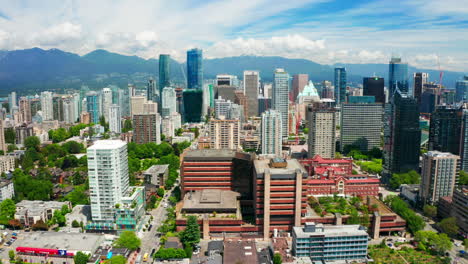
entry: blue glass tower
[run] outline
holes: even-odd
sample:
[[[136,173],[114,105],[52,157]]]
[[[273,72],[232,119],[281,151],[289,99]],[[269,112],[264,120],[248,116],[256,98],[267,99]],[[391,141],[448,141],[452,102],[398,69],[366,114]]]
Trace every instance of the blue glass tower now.
[[[463,77],[465,78],[464,79],[456,82],[456,101],[459,102],[464,101],[468,101],[468,75]]]
[[[402,63],[401,58],[393,57],[389,63],[389,98],[392,98],[394,94],[397,86],[401,93],[406,94],[410,94],[408,80],[408,63]]]
[[[203,58],[203,54],[201,49],[192,49],[188,51],[187,52],[187,88],[189,89],[193,89],[202,90],[203,86],[203,67],[202,62]]]
[[[90,92],[86,95],[87,105],[87,112],[90,113],[91,121],[93,123],[98,124],[99,122],[100,113],[99,112],[99,97],[97,93],[95,92]]]
[[[335,74],[334,78],[335,92],[334,90],[336,104],[340,104],[346,102],[346,92],[347,78],[346,69],[343,67],[337,67],[339,68],[335,68]]]

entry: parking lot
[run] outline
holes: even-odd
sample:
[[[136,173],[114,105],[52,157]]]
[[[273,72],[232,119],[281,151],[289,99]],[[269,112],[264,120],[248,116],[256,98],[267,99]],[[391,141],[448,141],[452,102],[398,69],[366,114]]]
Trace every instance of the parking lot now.
[[[1,232],[3,239],[2,243],[0,246],[0,258],[3,262],[4,263],[9,263],[9,259],[8,252],[11,250],[15,250],[16,247],[20,245],[21,238],[22,239],[24,239],[24,234],[28,234],[29,233],[23,231],[7,230],[1,230]],[[9,233],[5,236],[4,235],[5,233]],[[17,234],[14,237],[13,234]],[[16,237],[16,239],[13,238]]]

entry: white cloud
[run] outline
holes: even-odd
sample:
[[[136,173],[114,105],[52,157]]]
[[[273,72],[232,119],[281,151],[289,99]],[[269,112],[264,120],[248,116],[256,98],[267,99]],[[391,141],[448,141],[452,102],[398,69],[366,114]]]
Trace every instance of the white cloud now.
[[[80,40],[82,37],[82,29],[81,25],[75,24],[69,22],[66,22],[53,26],[41,32],[34,34],[33,37],[32,42],[44,46],[54,46],[61,45],[65,43]]]

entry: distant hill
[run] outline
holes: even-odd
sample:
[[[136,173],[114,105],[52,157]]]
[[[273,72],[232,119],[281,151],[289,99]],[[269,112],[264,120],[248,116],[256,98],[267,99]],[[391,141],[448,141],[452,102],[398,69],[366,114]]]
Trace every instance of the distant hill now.
[[[144,83],[143,77],[151,76],[158,77],[158,59],[147,60],[136,56],[127,56],[103,50],[96,50],[82,56],[57,49],[44,50],[39,48],[22,50],[6,51],[0,51],[0,96],[4,96],[12,90],[16,90],[20,94],[50,90],[58,90],[66,88],[78,88],[82,85],[88,85],[92,88],[101,88],[108,84],[126,85],[127,82]],[[348,64],[322,65],[309,60],[301,59],[291,59],[275,56],[267,57],[245,56],[210,59],[205,59],[203,63],[205,78],[215,78],[216,74],[224,73],[236,75],[241,79],[244,70],[259,70],[263,81],[272,81],[274,68],[284,68],[291,74],[308,73],[312,81],[333,80],[334,72],[333,68],[338,65],[347,67],[349,82],[362,83],[362,76],[373,76],[373,74],[387,78],[388,64]],[[186,68],[185,63],[180,63],[171,59],[171,79],[182,81],[185,77],[184,72]],[[462,78],[463,74],[456,72],[444,72],[444,83],[449,87],[453,87],[456,80]],[[410,66],[410,73],[418,71],[429,72],[432,79],[437,80],[439,75],[438,71],[417,69]]]

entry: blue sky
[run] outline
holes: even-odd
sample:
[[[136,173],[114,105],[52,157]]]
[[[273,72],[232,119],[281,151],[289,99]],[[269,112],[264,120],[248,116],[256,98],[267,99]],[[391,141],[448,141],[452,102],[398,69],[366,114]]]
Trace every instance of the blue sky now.
[[[286,1],[254,0],[220,1],[164,0],[0,0],[0,49],[9,50],[36,47],[47,48],[58,48],[68,51],[84,54],[98,48],[103,48],[111,51],[148,58],[155,57],[160,53],[168,53],[181,62],[185,59],[185,50],[194,47],[202,47],[206,58],[246,55],[270,56],[275,55],[293,58],[306,58],[323,64],[346,63],[386,63],[392,54],[400,55],[412,65],[427,68],[442,69],[468,72],[468,0],[354,0],[340,1],[318,0],[290,0]]]

